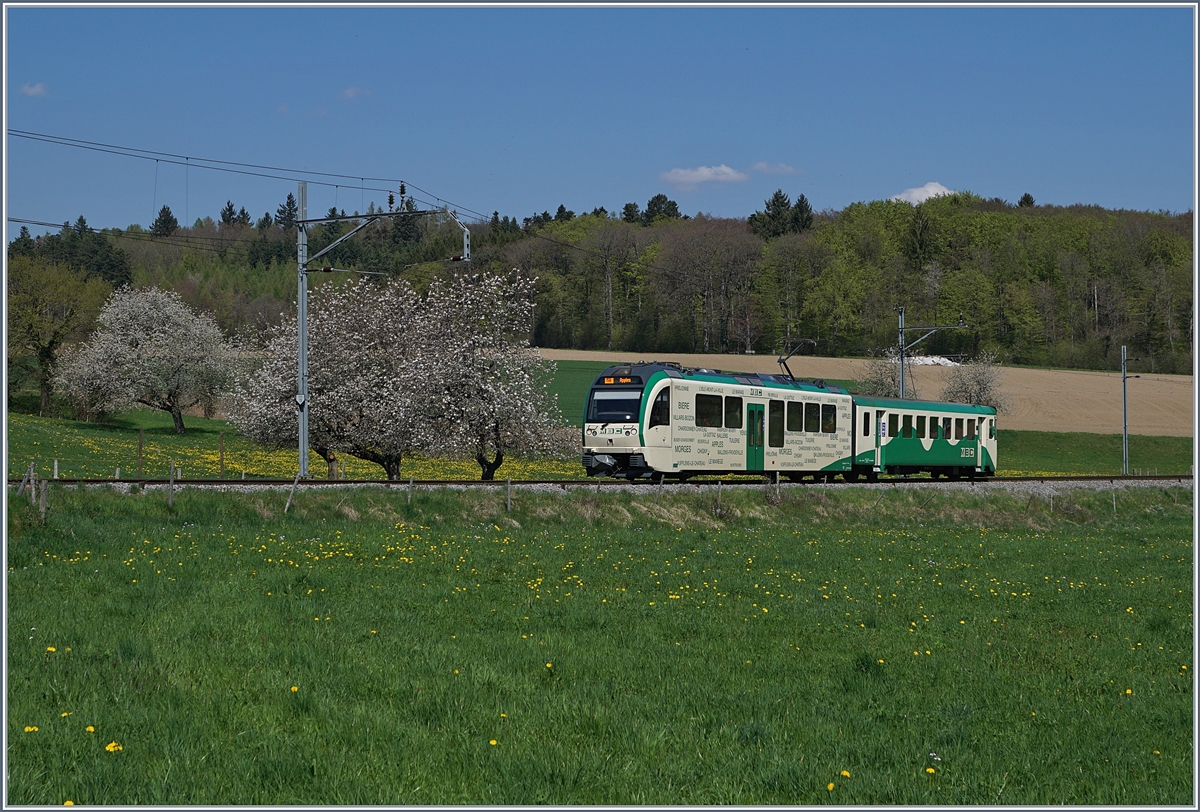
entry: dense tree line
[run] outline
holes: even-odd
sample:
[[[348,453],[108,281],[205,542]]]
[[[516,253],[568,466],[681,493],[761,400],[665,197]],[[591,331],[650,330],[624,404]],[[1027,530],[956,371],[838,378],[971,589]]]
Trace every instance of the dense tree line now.
[[[924,351],[972,355],[992,352],[1003,363],[1115,369],[1122,344],[1155,371],[1189,372],[1193,348],[1192,215],[1038,205],[1028,193],[1016,205],[963,192],[931,198],[918,206],[898,201],[857,202],[840,211],[814,211],[804,194],[792,199],[780,189],[746,220],[686,215],[664,194],[612,213],[601,207],[579,215],[563,206],[524,217],[495,214],[472,225],[472,267],[506,272],[515,267],[537,280],[531,341],[537,346],[619,350],[637,354],[675,351],[773,353],[803,342],[821,355],[864,355],[896,345],[896,307],[905,306],[907,324],[956,324],[961,316],[971,329],[939,332],[921,346]],[[165,206],[152,227],[92,232],[83,220],[35,241],[25,233],[9,246],[10,255],[33,256],[101,278],[114,286],[127,282],[176,290],[188,304],[211,313],[226,333],[260,332],[295,310],[296,203],[292,196],[257,221],[231,200],[218,213],[181,228]],[[379,220],[322,258],[334,268],[378,271],[403,278],[419,292],[461,268],[462,231],[449,216],[420,214],[411,196],[388,200],[388,209],[412,214]],[[354,226],[333,222],[309,230],[310,255],[324,248]],[[350,281],[345,274],[318,274],[309,279],[313,288]]]

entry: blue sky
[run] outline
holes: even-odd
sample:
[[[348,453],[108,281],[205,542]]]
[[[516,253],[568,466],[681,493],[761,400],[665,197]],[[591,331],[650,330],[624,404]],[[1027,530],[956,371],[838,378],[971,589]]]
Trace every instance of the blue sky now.
[[[562,205],[581,213],[602,205],[611,211],[665,192],[686,212],[745,218],[778,188],[823,210],[893,196],[932,185],[1015,201],[1027,191],[1040,203],[1090,203],[1112,208],[1182,211],[1194,208],[1195,54],[1193,8],[820,8],[812,6],[755,8],[9,8],[6,12],[5,124],[12,129],[196,157],[351,175],[335,188],[309,185],[310,217],[336,205],[349,211],[385,201],[384,183],[357,177],[405,179],[430,203],[447,200],[463,211],[524,217]],[[147,225],[163,203],[182,221],[217,215],[227,198],[258,218],[297,188],[292,180],[247,177],[36,142],[9,134],[5,151],[6,216],[60,223],[84,215],[93,226]]]

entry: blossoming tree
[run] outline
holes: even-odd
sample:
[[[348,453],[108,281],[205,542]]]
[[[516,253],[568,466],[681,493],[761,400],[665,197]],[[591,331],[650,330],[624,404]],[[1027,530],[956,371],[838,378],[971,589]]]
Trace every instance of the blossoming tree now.
[[[79,410],[89,414],[124,409],[139,404],[171,413],[177,433],[185,433],[183,410],[200,405],[210,412],[217,398],[225,392],[235,373],[236,354],[233,342],[224,337],[212,316],[192,310],[177,293],[156,288],[133,289],[125,285],[111,294],[98,315],[98,327],[86,341],[61,352],[54,375],[54,386],[68,396]]]

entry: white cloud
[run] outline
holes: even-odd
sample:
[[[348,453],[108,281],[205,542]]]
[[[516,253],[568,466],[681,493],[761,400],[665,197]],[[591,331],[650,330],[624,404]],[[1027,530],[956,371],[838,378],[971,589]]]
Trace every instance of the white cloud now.
[[[915,205],[919,204],[932,197],[949,194],[954,194],[952,190],[937,182],[928,182],[924,186],[907,189],[903,192],[892,196],[890,200],[908,202]]]
[[[31,86],[28,82],[20,88],[20,92],[25,95],[32,96],[43,96],[47,95],[47,89],[45,84],[40,82]]]
[[[342,91],[342,96],[348,99],[352,99],[358,96],[368,96],[372,94],[369,90],[361,88],[355,86],[351,86]]]
[[[700,183],[721,183],[742,182],[748,179],[746,174],[722,164],[714,167],[703,166],[690,169],[684,169],[676,168],[662,174],[658,177],[677,189],[690,191],[696,189]]]
[[[787,175],[796,174],[798,170],[788,165],[781,163],[771,165],[764,162],[757,162],[752,166],[752,170],[767,174],[782,174]]]

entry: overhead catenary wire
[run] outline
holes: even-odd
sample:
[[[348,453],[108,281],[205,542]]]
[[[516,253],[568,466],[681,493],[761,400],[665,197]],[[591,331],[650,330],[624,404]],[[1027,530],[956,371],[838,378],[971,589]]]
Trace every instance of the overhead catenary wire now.
[[[191,166],[216,171],[297,182],[303,181],[335,189],[335,207],[340,184],[329,181],[310,181],[300,178],[269,174],[247,170],[260,169],[275,172],[288,172],[311,176],[360,180],[360,193],[366,189],[382,192],[393,192],[390,188],[365,187],[365,180],[399,183],[433,197],[432,201],[422,198],[412,197],[416,201],[437,209],[443,205],[475,215],[485,221],[489,216],[473,209],[447,201],[408,181],[396,178],[370,177],[289,168],[217,159],[200,158],[174,153],[117,145],[10,128],[6,131],[10,136],[65,146],[147,160],[156,160],[156,165],[160,161],[185,166],[188,171]],[[585,254],[601,257],[601,253],[545,236],[536,232],[526,232],[529,236]],[[678,275],[682,272],[656,265],[645,265],[646,270],[656,270],[669,275]],[[27,222],[32,225],[48,225],[59,228],[59,224],[47,224],[8,218],[13,222]],[[185,207],[185,220],[191,218]],[[131,232],[122,232],[122,236],[129,236]],[[245,167],[245,169],[234,169],[226,167]]]
[[[402,178],[375,177],[325,172],[206,158],[66,137],[9,128],[6,132],[9,136],[53,144],[147,160],[155,160],[188,167],[192,166],[217,171],[296,182],[304,180],[315,185],[337,188],[339,184],[330,181],[308,180],[302,177],[274,175],[266,172],[283,172],[301,175],[331,178],[359,179],[363,191],[368,188],[373,191],[386,192],[395,191],[391,188],[373,187],[365,187],[365,180],[379,181],[397,184],[402,183],[432,198],[432,201],[421,198],[414,199],[436,208],[446,206],[486,219],[488,215],[444,199]],[[261,172],[248,170],[266,170]]]

